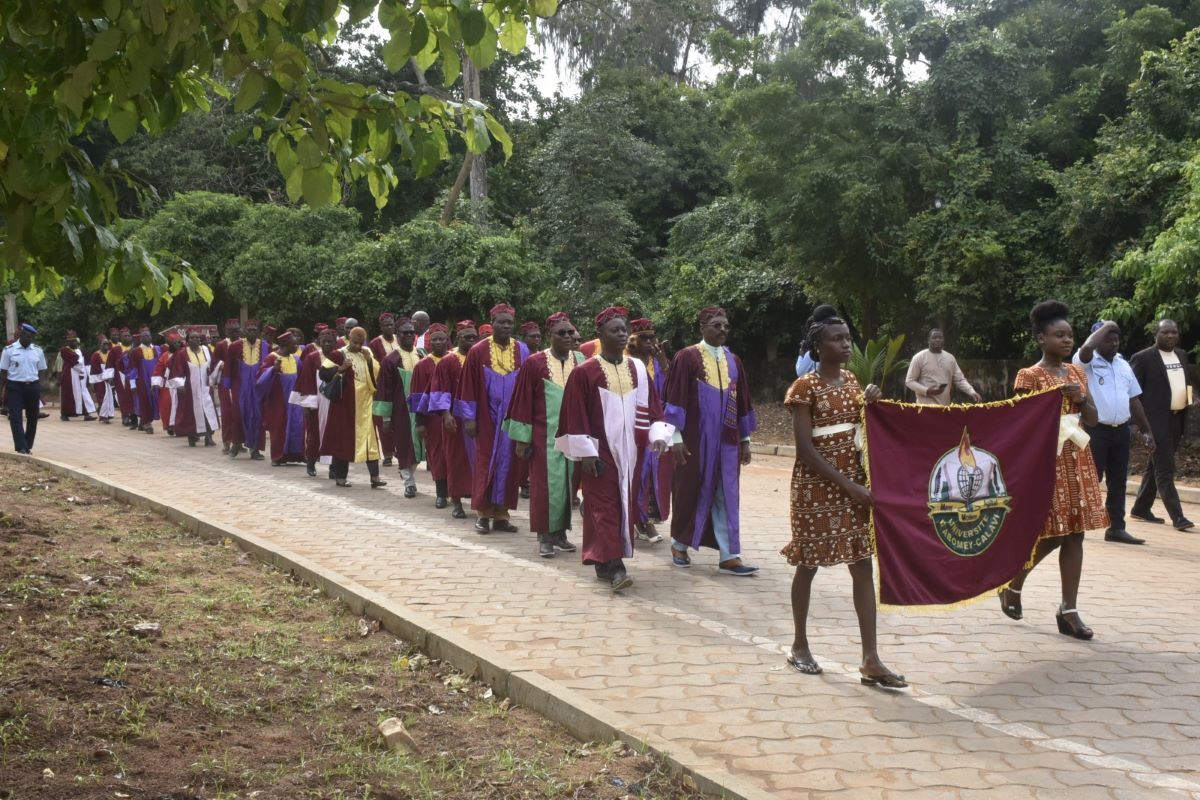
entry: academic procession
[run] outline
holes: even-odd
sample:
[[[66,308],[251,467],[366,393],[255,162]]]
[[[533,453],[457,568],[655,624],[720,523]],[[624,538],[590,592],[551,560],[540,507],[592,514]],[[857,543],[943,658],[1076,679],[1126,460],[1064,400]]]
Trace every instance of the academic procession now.
[[[517,310],[503,301],[490,308],[485,321],[432,322],[430,313],[382,314],[369,326],[349,316],[303,330],[229,319],[220,338],[204,326],[171,329],[157,337],[146,326],[113,328],[88,353],[72,330],[59,352],[59,423],[97,423],[148,448],[166,436],[214,451],[212,456],[302,466],[306,480],[328,480],[336,490],[380,489],[397,480],[405,502],[428,502],[456,519],[472,518],[476,535],[519,534],[509,512],[527,502],[531,545],[541,559],[573,554],[614,594],[632,589],[636,551],[649,550],[682,571],[710,562],[719,576],[752,580],[761,569],[791,568],[794,632],[785,663],[798,674],[824,671],[807,635],[812,587],[820,567],[848,566],[862,652],[859,674],[863,685],[901,691],[908,681],[885,662],[877,644],[876,607],[922,608],[951,613],[956,605],[988,599],[1013,621],[1025,617],[1021,591],[1030,572],[1056,551],[1062,591],[1053,626],[1063,635],[1085,641],[1104,634],[1084,621],[1079,593],[1086,531],[1101,532],[1110,544],[1144,545],[1124,528],[1132,436],[1151,453],[1129,516],[1183,533],[1193,530],[1175,485],[1175,455],[1198,400],[1177,324],[1164,318],[1155,325],[1155,344],[1126,360],[1120,353],[1121,333],[1115,321],[1084,322],[1080,341],[1068,306],[1048,299],[1030,310],[1028,334],[1040,357],[1017,373],[1008,398],[986,403],[963,375],[936,327],[904,377],[914,402],[884,399],[880,386],[862,385],[846,367],[853,351],[850,327],[832,306],[818,306],[803,324],[804,345],[784,401],[792,417],[796,455],[787,508],[792,537],[779,543],[780,564],[750,564],[742,557],[741,471],[749,463],[756,420],[746,367],[726,344],[735,322],[717,305],[697,310],[693,342],[669,355],[652,321],[611,305],[593,315],[594,339],[584,342],[568,313],[519,324]],[[24,323],[0,360],[0,380],[16,452],[34,454],[46,360],[34,324]],[[422,500],[416,477],[423,468],[432,479],[434,497]],[[1168,518],[1154,515],[1158,499]]]

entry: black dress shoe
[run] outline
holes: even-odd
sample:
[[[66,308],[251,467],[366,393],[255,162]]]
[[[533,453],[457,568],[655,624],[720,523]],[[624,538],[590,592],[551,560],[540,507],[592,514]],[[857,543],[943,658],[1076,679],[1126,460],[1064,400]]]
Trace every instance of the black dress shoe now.
[[[1129,534],[1127,530],[1118,528],[1108,528],[1105,533],[1105,541],[1110,542],[1122,543],[1136,545],[1141,545],[1145,543],[1144,539],[1135,537]]]
[[[444,497],[437,497],[435,500],[435,509],[445,509],[448,505],[448,500]]]
[[[404,493],[404,497],[410,499],[417,497],[417,486],[410,485],[405,487]]]
[[[250,459],[256,461],[265,460],[265,458],[261,452],[257,450],[253,450],[250,455]]]
[[[492,530],[496,532],[511,533],[515,533],[519,529],[507,520],[498,519],[493,521],[492,526]]]
[[[597,580],[607,582],[611,582],[611,575],[607,564],[598,563],[594,565]]]
[[[520,486],[520,497],[523,499],[530,499],[530,489],[528,485]]]
[[[538,553],[541,558],[552,558],[555,554],[555,547],[550,537],[553,534],[542,533],[538,533]]]
[[[558,550],[566,552],[574,552],[577,550],[576,546],[567,539],[565,531],[551,533],[550,535],[553,546]]]
[[[1173,524],[1174,528],[1180,531],[1186,531],[1194,527],[1194,523],[1187,519],[1183,518]]]
[[[308,465],[306,468],[306,472],[309,477],[316,477],[317,473],[314,465]]]
[[[453,509],[451,514],[452,518],[459,519],[465,519],[467,515],[461,504],[456,504]]]
[[[382,479],[372,479],[369,486],[373,489],[381,488],[386,486],[388,482]]]
[[[628,575],[622,561],[618,559],[610,568],[611,585],[614,592],[618,592],[632,585],[633,581]]]
[[[1130,511],[1130,517],[1145,522],[1157,524],[1162,524],[1166,521],[1162,518],[1154,516],[1152,512],[1146,512]]]
[[[474,529],[479,533],[483,535],[489,534],[491,531],[489,518],[477,518],[474,525]]]
[[[348,488],[352,486],[351,482],[347,480],[335,480],[336,486],[343,488]]]

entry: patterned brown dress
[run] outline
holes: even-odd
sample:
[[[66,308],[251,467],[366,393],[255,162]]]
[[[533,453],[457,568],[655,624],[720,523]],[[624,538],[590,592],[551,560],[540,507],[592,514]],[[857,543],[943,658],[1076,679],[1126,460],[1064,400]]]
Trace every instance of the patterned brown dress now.
[[[856,562],[873,555],[869,529],[869,509],[852,501],[837,485],[811,470],[797,456],[791,482],[791,541],[781,552],[792,566],[817,567]],[[813,429],[845,423],[858,424],[864,401],[863,392],[856,379],[849,371],[842,370],[842,386],[831,386],[816,371],[798,378],[788,390],[785,406],[810,405]],[[854,445],[855,432],[850,430],[813,438],[817,452],[845,476],[858,483],[866,483],[859,452]]]
[[[1050,514],[1038,539],[1054,538],[1077,532],[1107,528],[1110,524],[1090,447],[1079,448],[1068,439],[1056,460],[1056,484]],[[1067,383],[1067,377],[1054,374],[1039,365],[1019,370],[1013,388],[1018,392],[1033,392]],[[1087,396],[1088,382],[1086,374],[1078,365],[1068,364],[1070,381],[1082,386],[1083,398]],[[1072,401],[1064,395],[1062,405],[1062,415],[1080,413],[1084,403]]]

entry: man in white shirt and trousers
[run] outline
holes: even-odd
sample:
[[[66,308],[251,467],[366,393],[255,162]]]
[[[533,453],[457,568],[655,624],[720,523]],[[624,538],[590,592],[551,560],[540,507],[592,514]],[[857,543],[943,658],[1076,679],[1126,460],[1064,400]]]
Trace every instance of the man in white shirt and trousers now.
[[[1073,357],[1074,363],[1082,367],[1088,378],[1088,393],[1097,407],[1098,425],[1085,427],[1099,477],[1106,482],[1106,506],[1110,519],[1110,526],[1105,533],[1105,541],[1129,544],[1144,544],[1145,540],[1130,535],[1125,526],[1125,500],[1131,441],[1130,420],[1136,423],[1145,445],[1153,452],[1154,444],[1152,429],[1140,399],[1142,389],[1130,365],[1119,352],[1120,330],[1115,321],[1098,321],[1092,326],[1090,336]]]

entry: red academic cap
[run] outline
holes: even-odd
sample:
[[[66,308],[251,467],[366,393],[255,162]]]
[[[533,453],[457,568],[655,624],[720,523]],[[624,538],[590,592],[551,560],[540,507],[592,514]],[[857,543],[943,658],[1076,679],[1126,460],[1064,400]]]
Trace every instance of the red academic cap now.
[[[295,341],[293,334],[290,331],[286,331],[277,338],[277,343],[283,345],[292,345]]]
[[[341,316],[336,319],[336,325],[344,325],[349,318],[345,316]]]
[[[245,325],[247,327],[252,326],[259,327],[259,320],[252,318],[246,320]]]
[[[515,309],[507,303],[501,302],[492,307],[488,315],[494,320],[498,316],[506,313],[510,315],[515,315]]]
[[[491,336],[493,332],[493,328],[491,324],[485,323],[478,327],[478,332],[481,337]]]
[[[428,336],[438,332],[448,333],[448,327],[444,324],[439,322],[437,323],[433,323],[427,328],[426,333]]]
[[[558,311],[549,316],[546,321],[546,328],[549,329],[562,322],[571,323],[570,317],[566,312]]]
[[[396,315],[391,312],[384,312],[379,315],[378,320],[381,323],[389,321],[396,321]]]
[[[467,328],[476,328],[476,322],[470,319],[466,319],[458,322],[455,327],[456,332],[461,331]]]
[[[314,333],[319,334],[324,331],[329,329],[328,325],[324,323],[317,323],[314,327]]]
[[[698,324],[703,325],[715,317],[727,317],[726,311],[722,308],[718,306],[710,306],[701,310],[698,315]]]
[[[240,327],[240,319],[236,318],[230,318],[226,320],[225,325],[226,328],[236,327]]]
[[[271,325],[266,325],[262,330],[264,337],[270,337],[277,333],[277,329]]]
[[[654,331],[654,324],[649,318],[641,318],[632,321],[630,324],[632,333],[637,333],[649,331]]]
[[[66,333],[66,340],[76,339],[80,338],[75,330],[68,330]]]
[[[609,306],[595,316],[594,323],[595,327],[598,329],[609,321],[615,318],[628,318],[628,311],[625,307],[617,306]]]
[[[525,321],[520,327],[520,333],[525,334],[535,332],[540,332],[540,327],[535,321]]]

